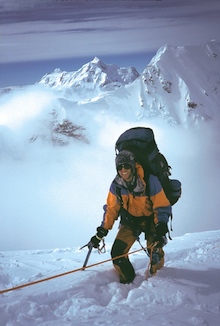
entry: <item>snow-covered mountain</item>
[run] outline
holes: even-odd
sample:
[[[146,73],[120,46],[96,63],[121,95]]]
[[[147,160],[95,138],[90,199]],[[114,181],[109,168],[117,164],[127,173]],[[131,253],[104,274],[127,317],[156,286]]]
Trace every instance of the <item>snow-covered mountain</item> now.
[[[20,102],[19,97],[27,91],[24,101],[30,97],[34,98],[40,90],[41,105],[36,113],[34,127],[29,130],[26,141],[32,143],[40,139],[58,145],[67,145],[74,137],[89,143],[93,133],[89,119],[93,119],[97,129],[101,127],[102,121],[98,117],[112,115],[117,119],[123,118],[137,122],[154,119],[173,125],[190,126],[194,127],[210,119],[219,119],[220,85],[220,43],[216,41],[211,41],[201,45],[178,47],[166,45],[159,49],[155,56],[147,66],[140,76],[134,67],[120,68],[113,64],[105,64],[96,57],[77,71],[73,72],[65,72],[57,68],[54,72],[46,74],[38,83],[29,87],[2,89],[2,95],[14,100],[10,107]],[[85,119],[85,115],[91,117]],[[16,114],[20,115],[18,109]]]
[[[58,67],[53,73],[49,73],[42,77],[39,83],[54,88],[58,90],[65,88],[70,88],[75,96],[80,93],[81,95],[83,91],[89,92],[94,96],[98,94],[100,89],[107,90],[122,86],[130,83],[136,79],[140,75],[134,67],[128,67],[121,68],[114,64],[104,64],[99,58],[95,57],[92,61],[82,66],[79,70],[74,72],[61,71]]]
[[[42,86],[45,90],[51,90],[53,100],[46,110],[50,113],[47,117],[47,123],[51,125],[52,130],[64,130],[66,124],[78,124],[77,119],[84,112],[88,111],[111,112],[117,116],[123,115],[138,121],[145,119],[157,118],[171,124],[178,124],[185,127],[198,125],[200,122],[218,118],[219,114],[220,90],[220,43],[213,40],[201,45],[175,47],[170,45],[166,45],[159,49],[140,76],[134,67],[120,68],[114,64],[105,64],[96,57],[77,71],[71,72],[61,71],[58,67],[54,72],[46,74],[36,85],[32,85],[32,91],[37,90],[37,86]],[[9,94],[19,97],[19,88],[8,87],[1,90],[2,96]],[[28,138],[32,140],[39,138],[35,133]],[[42,138],[47,139],[48,137],[40,132]],[[81,124],[81,119],[78,120],[82,128],[88,127]],[[68,142],[67,140],[61,140],[60,144]],[[69,136],[67,132],[61,139]],[[23,86],[20,90],[26,90]]]
[[[202,121],[214,118],[219,114],[220,88],[220,43],[215,41],[210,41],[205,44],[192,46],[178,47],[167,45],[159,49],[155,56],[140,76],[134,68],[119,68],[115,65],[107,65],[103,63],[97,58],[86,64],[76,72],[63,72],[57,69],[52,73],[46,75],[40,80],[39,84],[48,86],[59,94],[59,100],[64,110],[70,107],[74,110],[79,106],[86,109],[100,109],[122,114],[125,112],[137,120],[144,118],[149,118],[156,117],[172,124],[178,124],[186,126],[193,125],[197,125]]]
[[[2,247],[15,248],[14,240],[19,248],[26,248],[26,244],[33,243],[33,247],[39,243],[38,232],[45,231],[43,248],[57,244],[57,226],[65,229],[65,238],[61,234],[59,245],[73,241],[81,230],[81,226],[75,226],[73,216],[83,220],[88,216],[88,205],[91,220],[103,215],[102,208],[111,179],[115,175],[114,156],[115,141],[126,129],[137,126],[151,127],[154,131],[158,147],[165,156],[172,168],[172,177],[180,180],[183,185],[182,200],[175,206],[177,226],[174,231],[178,234],[191,231],[214,229],[220,224],[216,214],[218,201],[219,173],[219,149],[217,145],[219,138],[219,79],[220,73],[219,56],[219,43],[214,41],[198,46],[175,47],[166,45],[160,49],[139,77],[131,68],[117,68],[102,64],[96,58],[75,73],[65,73],[62,80],[62,72],[56,72],[42,78],[41,82],[25,87],[8,88],[0,96],[0,151],[1,207],[5,231],[1,238]],[[25,233],[20,229],[20,240],[17,244],[18,234],[17,228],[12,230],[11,225],[16,217],[16,221],[27,219],[24,224],[29,230]],[[35,233],[29,231],[35,218],[40,229]],[[45,221],[49,222],[50,237],[44,225]],[[91,78],[91,84],[85,82],[86,78]],[[103,80],[112,81],[104,86]],[[123,80],[119,78],[123,71],[127,72],[123,75]],[[78,88],[73,76],[77,76]],[[198,199],[198,205],[191,205]],[[212,189],[208,194],[207,200],[207,189]],[[185,208],[190,207],[186,215]],[[76,232],[75,238],[72,233]]]
[[[188,125],[191,122],[197,123],[202,120],[206,120],[215,117],[216,113],[219,113],[220,89],[220,43],[215,41],[211,41],[199,46],[175,47],[168,45],[161,48],[144,71],[141,77],[144,84],[143,88],[145,92],[143,96],[143,106],[146,111],[152,110],[160,116],[168,116],[177,123]]]

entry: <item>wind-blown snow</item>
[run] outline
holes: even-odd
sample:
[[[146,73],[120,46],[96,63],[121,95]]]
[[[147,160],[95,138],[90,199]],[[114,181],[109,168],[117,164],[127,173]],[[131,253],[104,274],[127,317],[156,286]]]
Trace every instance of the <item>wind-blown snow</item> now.
[[[145,279],[145,274],[149,259],[143,250],[130,256],[137,275],[133,283],[126,285],[120,284],[110,261],[109,262],[38,284],[9,292],[0,295],[0,304],[1,326],[30,326],[107,325],[121,326],[134,325],[143,326],[149,323],[154,326],[167,325],[186,326],[219,325],[219,309],[220,289],[219,280],[220,258],[220,231],[187,234],[181,237],[176,237],[166,245],[166,261],[165,266],[154,278]],[[0,289],[4,289],[14,286],[24,284],[77,269],[82,267],[88,249],[79,250],[79,248],[59,248],[61,249],[1,252],[1,264]],[[99,254],[94,248],[90,257],[89,264],[109,259],[110,253],[110,245],[108,242],[106,254]],[[139,244],[135,243],[132,249],[140,249]]]

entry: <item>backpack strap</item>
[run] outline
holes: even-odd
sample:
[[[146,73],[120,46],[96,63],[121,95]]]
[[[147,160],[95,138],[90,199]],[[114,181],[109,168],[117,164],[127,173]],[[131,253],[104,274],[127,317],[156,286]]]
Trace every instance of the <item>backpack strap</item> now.
[[[116,185],[116,196],[120,204],[122,210],[123,204],[123,200],[121,194],[121,188]]]

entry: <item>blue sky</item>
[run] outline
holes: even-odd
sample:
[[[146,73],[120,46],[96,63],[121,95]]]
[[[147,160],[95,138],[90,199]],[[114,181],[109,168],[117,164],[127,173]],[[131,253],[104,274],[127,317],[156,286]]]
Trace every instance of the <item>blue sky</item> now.
[[[91,60],[96,56],[106,63],[114,63],[120,66],[134,66],[141,73],[159,48],[167,43],[176,46],[182,46],[190,44],[199,44],[214,39],[218,40],[220,27],[220,2],[216,0],[188,0],[182,1],[178,0],[144,1],[86,1],[68,0],[64,1],[58,0],[25,0],[21,1],[13,0],[0,0],[0,18],[1,24],[0,47],[0,87],[11,86],[36,83],[44,74],[52,71],[56,68],[69,71],[77,70],[84,64]]]

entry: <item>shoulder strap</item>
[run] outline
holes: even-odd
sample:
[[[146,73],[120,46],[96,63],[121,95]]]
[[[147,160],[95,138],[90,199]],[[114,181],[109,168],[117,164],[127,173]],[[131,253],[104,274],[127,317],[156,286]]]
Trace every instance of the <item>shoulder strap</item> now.
[[[116,185],[116,196],[120,204],[121,208],[123,207],[123,200],[121,194],[121,188]]]

